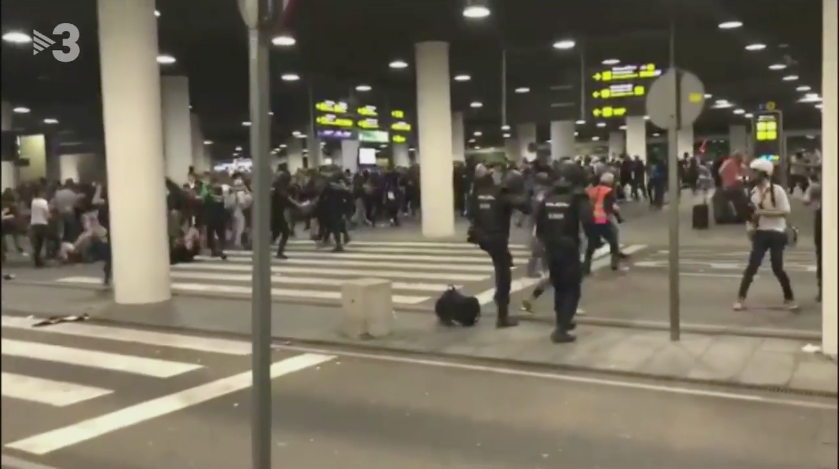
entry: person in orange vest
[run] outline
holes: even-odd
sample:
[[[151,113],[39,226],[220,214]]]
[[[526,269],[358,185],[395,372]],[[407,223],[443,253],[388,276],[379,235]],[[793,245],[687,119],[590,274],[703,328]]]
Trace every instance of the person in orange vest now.
[[[594,223],[587,243],[584,260],[583,271],[584,275],[589,275],[591,271],[591,264],[594,253],[602,241],[608,244],[610,248],[611,270],[619,270],[620,250],[612,221],[616,214],[616,195],[613,189],[614,175],[608,172],[602,174],[598,185],[590,187],[587,191],[594,210]]]

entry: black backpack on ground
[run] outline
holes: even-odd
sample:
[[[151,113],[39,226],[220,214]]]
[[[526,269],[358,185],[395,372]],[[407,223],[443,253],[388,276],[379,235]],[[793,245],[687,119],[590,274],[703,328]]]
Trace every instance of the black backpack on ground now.
[[[441,324],[448,326],[454,326],[458,325],[466,327],[474,326],[478,321],[480,317],[480,305],[477,298],[460,293],[454,286],[450,286],[440,297],[435,304],[435,312]]]

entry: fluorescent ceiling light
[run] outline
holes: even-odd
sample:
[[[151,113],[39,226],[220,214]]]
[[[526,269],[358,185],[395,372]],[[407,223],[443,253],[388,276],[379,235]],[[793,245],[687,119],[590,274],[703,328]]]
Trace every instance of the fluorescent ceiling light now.
[[[743,23],[735,20],[736,21],[729,21],[721,23],[718,25],[719,29],[734,29],[739,28],[743,26]]]
[[[651,119],[652,118],[648,115],[645,115],[644,118],[645,121],[647,121]]]
[[[464,82],[469,81],[471,80],[471,76],[467,74],[459,74],[454,77],[454,80],[460,82]]]
[[[796,91],[803,92],[811,91],[812,88],[811,87],[806,85],[801,85],[803,86],[798,86],[796,89]]]
[[[403,69],[408,67],[408,63],[402,60],[393,60],[388,66],[392,69]]]
[[[602,63],[604,65],[615,65],[620,63],[620,60],[616,59],[605,59],[607,60],[603,60]]]
[[[275,114],[271,111],[268,112],[269,116],[273,116]]]
[[[288,74],[283,74],[281,77],[282,80],[287,82],[291,82],[300,80],[300,76],[296,74],[292,73],[286,73]]]
[[[569,50],[574,48],[576,44],[575,41],[571,40],[562,40],[558,41],[553,44],[553,48],[560,50]]]
[[[161,15],[160,11],[159,10],[155,10],[154,14],[156,17],[160,17]]]
[[[372,90],[372,88],[371,86],[362,84],[363,85],[360,85],[356,86],[355,90],[361,92],[367,92]]]
[[[725,109],[730,108],[735,106],[732,103],[728,102],[717,102],[714,107],[716,109]]]
[[[296,138],[305,139],[307,138],[307,135],[302,133],[299,133]],[[305,149],[302,151],[306,152],[309,150]]]
[[[483,107],[483,103],[476,101],[471,103],[470,102],[470,107],[475,108],[479,108]]]
[[[745,114],[745,110],[744,109],[740,109],[738,108],[733,111],[734,114],[739,115]]]
[[[652,136],[655,137],[659,137],[660,135],[660,133],[653,133]]]
[[[273,45],[281,47],[288,47],[296,45],[296,39],[288,34],[281,34],[273,37],[271,41]]]
[[[474,5],[465,7],[463,11],[463,16],[470,19],[481,19],[489,17],[491,14],[491,10],[485,6],[478,5]]]
[[[32,37],[25,33],[16,31],[5,33],[2,37],[3,41],[15,44],[24,44],[32,42]]]
[[[596,136],[595,136],[590,140],[595,141],[599,141],[600,139],[600,137]]]
[[[43,123],[45,124],[52,125],[57,124],[60,122],[56,119],[52,118],[45,118],[44,120],[43,118]]]
[[[784,81],[797,81],[799,78],[799,76],[795,75],[788,75],[783,78]]]
[[[209,140],[204,140],[204,145],[212,145],[213,143],[213,141]]]
[[[750,119],[754,117],[755,116],[751,113],[747,113],[743,116],[746,118],[749,118]]]
[[[756,44],[751,44],[746,46],[745,49],[749,51],[758,51],[766,49],[767,45],[759,43],[754,43]]]
[[[483,135],[481,131],[476,131],[472,134],[476,137],[479,137]]]
[[[176,63],[176,59],[173,56],[169,55],[159,55],[157,58],[158,65],[159,64],[167,65]]]
[[[529,93],[530,92],[530,88],[524,87],[520,87],[515,89],[515,92],[519,94]]]
[[[284,149],[288,147],[287,146],[286,144],[280,144],[279,147],[280,149]]]
[[[252,125],[253,124],[249,121],[243,121],[242,124],[242,126],[244,126],[248,127]]]
[[[15,107],[13,110],[14,113],[23,114],[27,114],[31,112],[29,108],[23,107]]]
[[[806,103],[820,103],[824,100],[817,94],[809,94],[801,99],[797,102]]]
[[[622,125],[618,128],[621,130],[626,130],[627,128],[627,126],[626,125]]]
[[[243,150],[244,149],[240,146],[236,146],[238,147],[235,147],[235,151],[237,151],[238,152]]]
[[[585,125],[586,123],[586,121],[584,120],[578,120],[574,123],[577,125]]]
[[[816,108],[821,110],[822,108],[823,110],[823,104],[816,104],[815,106]]]
[[[783,70],[787,68],[787,65],[785,64],[779,63],[777,64],[773,64],[768,67],[770,68],[768,69],[777,71],[779,70]]]
[[[708,93],[707,92],[704,96],[705,99],[710,99],[714,96],[712,94]]]
[[[720,98],[721,99],[717,99],[715,103],[716,105],[727,104],[730,102],[726,99]]]
[[[502,125],[501,128],[502,131],[508,131],[510,130],[510,126],[508,125]]]
[[[468,140],[468,143],[475,143],[476,141],[476,139],[472,138]]]
[[[575,132],[574,134],[576,136],[574,137],[579,136],[579,132]]]
[[[506,140],[506,138],[511,138],[511,134],[510,133],[507,133],[503,134],[503,136]]]
[[[595,125],[599,128],[603,128],[606,127],[606,123],[603,122],[599,122]]]

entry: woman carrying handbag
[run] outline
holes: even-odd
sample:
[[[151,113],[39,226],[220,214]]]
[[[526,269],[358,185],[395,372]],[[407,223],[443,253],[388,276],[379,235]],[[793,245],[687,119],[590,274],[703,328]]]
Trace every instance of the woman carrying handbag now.
[[[749,288],[768,250],[772,271],[779,282],[783,293],[785,307],[792,311],[799,309],[794,297],[789,278],[784,268],[784,251],[790,242],[790,233],[795,230],[787,224],[787,218],[790,213],[790,203],[786,192],[782,186],[774,184],[771,179],[775,168],[772,162],[762,159],[751,161],[750,165],[756,185],[750,192],[751,214],[747,223],[747,229],[752,245],[748,263],[742,277],[737,300],[734,305],[734,311],[745,310],[745,302]]]

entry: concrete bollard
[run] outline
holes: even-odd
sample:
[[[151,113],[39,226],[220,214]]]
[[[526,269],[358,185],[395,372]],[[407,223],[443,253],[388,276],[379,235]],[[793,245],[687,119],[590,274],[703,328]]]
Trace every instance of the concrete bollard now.
[[[388,280],[368,278],[349,280],[342,285],[342,307],[344,314],[342,333],[347,336],[357,339],[368,339],[385,337],[392,333],[394,326],[395,316],[392,303],[392,283]]]

